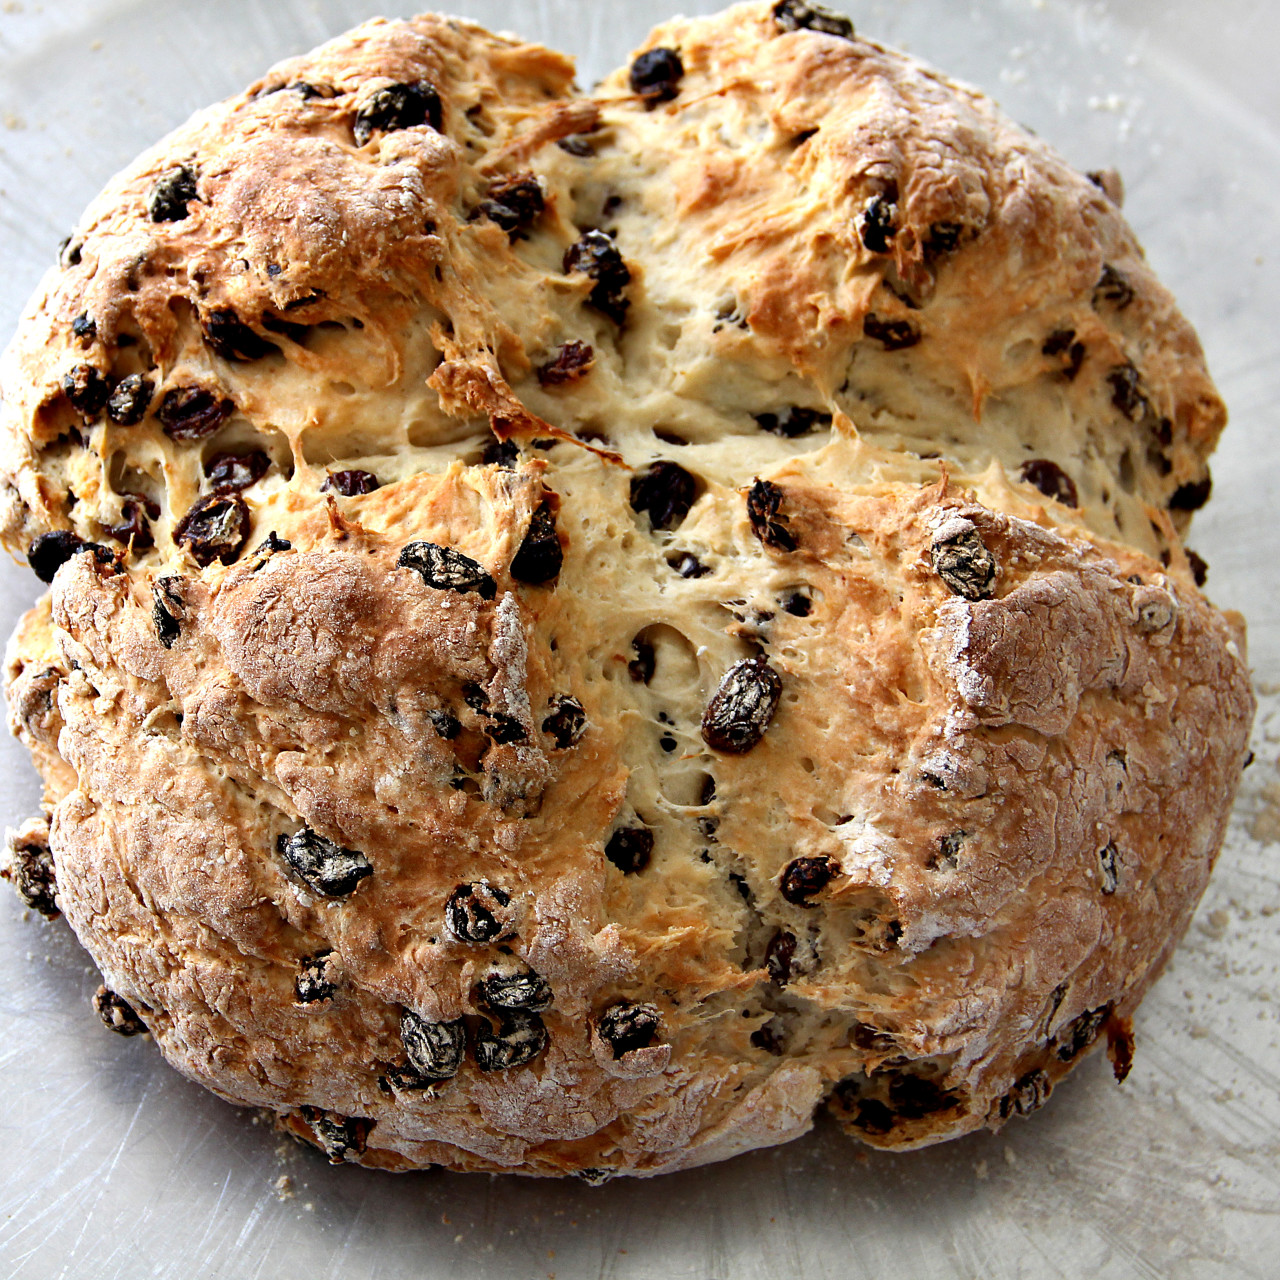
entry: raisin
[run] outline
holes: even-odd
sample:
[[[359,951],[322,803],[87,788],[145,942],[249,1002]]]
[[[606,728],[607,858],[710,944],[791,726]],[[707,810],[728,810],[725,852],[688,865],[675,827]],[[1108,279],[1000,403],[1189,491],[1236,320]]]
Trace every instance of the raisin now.
[[[691,552],[685,551],[668,558],[667,564],[683,578],[694,579],[706,576],[713,572],[712,568],[704,564]]]
[[[62,377],[62,389],[74,408],[86,418],[93,418],[103,409],[109,397],[110,387],[102,373],[92,365],[80,364],[73,367]]]
[[[1197,552],[1187,549],[1185,553],[1196,586],[1201,588],[1206,584],[1209,568],[1207,563]]]
[[[1196,511],[1203,507],[1211,496],[1212,480],[1207,474],[1202,480],[1181,484],[1170,497],[1168,505],[1171,510],[1188,511]]]
[[[804,0],[781,0],[773,6],[772,14],[777,25],[785,31],[792,32],[803,29],[851,40],[855,38],[854,24],[846,17],[832,12],[818,5],[808,3]]]
[[[230,362],[246,362],[253,361],[278,352],[278,347],[264,338],[247,325],[230,308],[220,308],[204,314],[201,319],[202,334],[209,347],[220,357]]]
[[[624,874],[633,874],[642,871],[649,865],[654,845],[654,834],[646,825],[619,828],[611,834],[604,850],[606,858]]]
[[[799,544],[797,538],[787,526],[790,518],[779,513],[784,491],[771,482],[757,478],[747,492],[746,509],[753,533],[766,546],[786,552],[795,551]]]
[[[153,608],[152,616],[159,641],[163,648],[170,650],[180,635],[180,621],[185,605],[180,593],[181,577],[169,576],[157,580],[152,587]]]
[[[542,731],[551,735],[558,749],[566,750],[574,746],[582,737],[586,728],[586,717],[582,705],[575,699],[566,695],[558,695],[550,699],[549,705],[552,709],[542,722]]]
[[[880,343],[886,351],[895,351],[913,347],[921,341],[922,336],[920,330],[908,320],[885,320],[871,313],[865,317],[863,327],[864,335]]]
[[[890,252],[890,241],[896,236],[898,211],[896,203],[885,196],[878,194],[869,201],[860,219],[858,229],[863,244],[869,252],[882,255]]]
[[[795,859],[785,867],[779,881],[779,890],[783,898],[794,905],[809,907],[816,905],[807,900],[820,892],[837,874],[838,868],[825,854],[814,857],[803,857]]]
[[[763,657],[740,660],[728,670],[706,708],[701,723],[701,735],[709,747],[726,754],[745,754],[761,740],[775,713],[782,691],[782,679]]]
[[[1079,1055],[1095,1041],[1111,1013],[1113,1005],[1109,1003],[1096,1009],[1085,1011],[1060,1030],[1055,1037],[1058,1058],[1063,1061],[1069,1061]]]
[[[496,1031],[486,1022],[477,1029],[473,1037],[473,1050],[477,1067],[483,1072],[502,1071],[525,1065],[539,1055],[545,1048],[549,1039],[544,1023],[538,1013],[527,1010],[508,1010],[500,1014],[500,1024]]]
[[[445,924],[455,938],[464,943],[480,945],[512,936],[507,918],[507,912],[511,899],[506,891],[485,881],[478,881],[457,886],[445,904]]]
[[[956,1106],[959,1100],[956,1095],[944,1089],[934,1081],[920,1076],[907,1074],[895,1076],[889,1084],[889,1103],[895,1113],[903,1119],[919,1119]]]
[[[566,252],[563,263],[565,273],[583,273],[595,282],[588,299],[591,305],[620,326],[623,322],[630,303],[623,295],[623,291],[633,278],[631,272],[610,235],[600,230],[588,230]]]
[[[1137,422],[1144,417],[1149,410],[1149,402],[1141,387],[1141,380],[1137,369],[1129,363],[1112,369],[1106,377],[1111,389],[1111,400],[1116,409],[1132,422]]]
[[[82,243],[72,244],[72,238],[69,234],[62,242],[59,248],[59,264],[65,268],[72,267],[80,265],[82,258]]]
[[[792,592],[782,600],[782,606],[785,612],[792,616],[803,618],[810,616],[812,609],[812,600],[801,592]]]
[[[674,462],[661,460],[651,464],[645,472],[632,478],[630,485],[630,506],[638,513],[647,511],[653,530],[670,530],[675,528],[685,519],[696,497],[697,485],[694,476]]]
[[[153,223],[183,221],[189,214],[189,204],[197,199],[197,172],[186,165],[180,165],[161,176],[151,187],[147,201],[148,214]]]
[[[295,874],[316,892],[328,897],[344,897],[355,891],[361,881],[373,873],[373,868],[363,853],[342,847],[307,826],[292,834],[280,834],[277,839],[277,851]]]
[[[1079,507],[1078,495],[1075,483],[1058,464],[1046,459],[1035,459],[1023,463],[1020,472],[1020,479],[1024,482],[1031,484],[1046,496],[1068,507]]]
[[[561,346],[552,360],[538,367],[536,371],[539,383],[544,386],[560,385],[575,382],[587,374],[594,365],[593,348],[588,344],[574,339]]]
[[[380,488],[380,482],[373,473],[359,469],[351,469],[329,473],[321,486],[321,492],[334,491],[342,496],[351,497],[370,493]]]
[[[103,527],[105,533],[117,541],[138,551],[149,549],[154,545],[154,538],[147,515],[159,516],[159,507],[154,502],[139,495],[127,495],[121,506],[121,519],[119,523]]]
[[[398,567],[411,569],[419,573],[426,585],[438,590],[448,590],[460,593],[476,592],[485,600],[493,599],[496,592],[496,581],[479,563],[452,549],[424,541],[406,543],[397,560]]]
[[[1108,842],[1098,852],[1102,894],[1110,896],[1116,892],[1118,885],[1118,849],[1114,842]]]
[[[684,67],[678,51],[670,48],[658,47],[642,53],[634,59],[630,67],[629,81],[632,92],[642,97],[649,107],[674,99],[679,94],[679,82],[684,73]]]
[[[74,318],[71,325],[72,333],[81,344],[87,347],[96,339],[97,333],[96,322],[86,313],[82,313]]]
[[[215,493],[199,499],[173,528],[173,541],[186,548],[199,565],[205,567],[217,561],[225,565],[233,562],[240,553],[249,534],[250,520],[248,509],[238,494]]]
[[[528,737],[528,731],[517,718],[504,713],[490,711],[485,713],[489,721],[485,729],[486,734],[496,745],[502,745],[525,741]]]
[[[392,132],[426,124],[436,132],[441,132],[443,120],[442,104],[438,92],[428,81],[422,80],[416,82],[395,84],[380,89],[370,96],[357,111],[353,126],[355,145],[362,147],[372,138],[375,132]]]
[[[401,1015],[401,1036],[409,1066],[421,1078],[427,1080],[441,1080],[450,1078],[456,1074],[462,1064],[466,1043],[465,1026],[462,1018],[451,1021],[431,1021],[406,1008]]]
[[[482,465],[492,465],[512,470],[519,461],[520,452],[514,441],[493,439],[488,442],[482,452],[481,461]]]
[[[656,656],[653,646],[643,639],[637,638],[632,641],[632,649],[636,654],[635,658],[628,662],[628,672],[631,678],[635,682],[648,685],[652,679],[656,668]]]
[[[547,583],[558,577],[563,564],[563,551],[557,531],[554,502],[551,496],[545,496],[533,514],[524,538],[510,565],[511,576],[518,581],[532,585]]]
[[[91,998],[92,1005],[105,1026],[110,1030],[122,1036],[129,1037],[148,1032],[147,1027],[131,1005],[120,996],[101,984]]]
[[[557,141],[557,146],[567,153],[578,158],[588,158],[595,155],[595,148],[589,137],[585,134],[580,133],[570,135]]]
[[[254,484],[266,474],[271,465],[271,459],[264,451],[256,450],[243,453],[220,452],[212,456],[204,465],[204,471],[215,493],[238,492]]]
[[[1076,334],[1074,329],[1064,329],[1055,331],[1049,335],[1042,346],[1042,354],[1048,357],[1061,359],[1064,366],[1062,372],[1068,381],[1073,381],[1079,372],[1086,355],[1086,346],[1081,342],[1076,341]]]
[[[946,522],[935,534],[931,549],[931,559],[934,570],[952,592],[972,601],[990,598],[994,593],[996,570],[994,558],[972,522],[962,519],[953,519]]]
[[[652,1004],[620,1001],[603,1012],[596,1023],[596,1034],[611,1048],[614,1060],[620,1059],[627,1053],[650,1046],[661,1030],[661,1019],[658,1009]]]
[[[777,930],[767,945],[765,955],[765,965],[770,981],[780,986],[784,986],[790,981],[797,940],[793,934],[784,930]]]
[[[833,415],[818,410],[797,406],[791,406],[780,414],[768,413],[754,415],[755,422],[763,429],[773,434],[790,439],[801,437],[818,429],[830,427]]]
[[[432,724],[434,730],[439,737],[445,740],[452,740],[457,738],[462,728],[461,724],[457,717],[447,711],[436,709],[428,709],[425,714]]]
[[[277,553],[292,550],[292,544],[287,540],[279,538],[273,529],[254,552],[255,556],[265,558]]]
[[[540,1012],[548,1008],[553,1002],[554,996],[550,985],[535,971],[530,969],[511,974],[495,972],[486,975],[479,983],[482,1001],[491,1008]]]
[[[1133,287],[1124,275],[1110,264],[1104,265],[1102,273],[1093,291],[1093,304],[1096,308],[1101,302],[1107,302],[1119,310],[1124,310],[1131,304],[1135,296]]]
[[[173,388],[164,395],[157,415],[167,436],[177,441],[191,441],[206,437],[218,430],[234,411],[235,406],[230,399],[220,397],[207,389],[195,386]]]
[[[999,1106],[1000,1119],[1006,1119],[1013,1115],[1028,1116],[1046,1103],[1052,1090],[1052,1084],[1043,1070],[1035,1069],[1019,1077],[1009,1092],[1000,1099]]]
[[[332,953],[329,949],[302,958],[294,984],[295,999],[298,1004],[314,1004],[332,999],[336,991],[336,981],[330,961]]]
[[[150,404],[153,390],[152,383],[140,374],[131,374],[120,380],[110,394],[106,403],[107,416],[115,423],[122,426],[136,425],[145,416]]]
[[[959,852],[968,834],[965,830],[958,830],[944,834],[939,840],[937,854],[928,862],[929,869],[954,869],[958,864]]]
[[[310,1127],[317,1142],[332,1164],[341,1164],[352,1154],[360,1155],[366,1150],[368,1135],[377,1121],[360,1117],[346,1117],[311,1106],[302,1106],[299,1113]]]
[[[57,890],[55,865],[47,842],[33,840],[19,841],[11,836],[9,848],[9,863],[3,869],[4,878],[10,879],[22,903],[49,919],[56,919],[61,914],[56,897]]]
[[[63,564],[81,551],[92,549],[96,545],[87,542],[69,530],[55,530],[37,536],[28,547],[27,558],[31,568],[42,582],[51,583],[57,571]]]
[[[545,196],[538,178],[529,172],[495,179],[488,188],[485,199],[478,205],[478,211],[498,225],[511,237],[530,228],[544,210]]]

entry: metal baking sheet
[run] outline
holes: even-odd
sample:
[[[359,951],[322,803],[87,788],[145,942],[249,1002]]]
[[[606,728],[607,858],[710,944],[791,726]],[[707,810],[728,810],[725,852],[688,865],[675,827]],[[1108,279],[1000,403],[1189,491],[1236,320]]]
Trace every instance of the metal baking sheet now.
[[[1215,461],[1215,499],[1197,521],[1193,545],[1211,564],[1210,595],[1247,614],[1262,706],[1251,767],[1217,874],[1182,948],[1138,1016],[1136,1069],[1120,1088],[1096,1055],[1030,1120],[913,1155],[869,1153],[822,1123],[806,1140],[690,1173],[600,1187],[434,1172],[396,1176],[327,1164],[168,1070],[150,1043],[107,1035],[87,1007],[97,976],[65,924],[26,916],[7,889],[0,897],[0,1273],[25,1279],[403,1277],[716,1280],[930,1277],[1236,1280],[1280,1273],[1280,773],[1280,584],[1274,530],[1280,499],[1280,255],[1275,242],[1280,219],[1280,9],[1270,0],[981,0],[845,0],[858,26],[987,89],[1082,168],[1119,167],[1128,182],[1128,211],[1156,267],[1199,328],[1234,419]],[[196,108],[237,90],[272,63],[378,12],[411,12],[412,5],[353,0],[10,0],[0,7],[0,337],[7,339],[31,290],[87,201],[116,169]],[[672,0],[451,2],[456,11],[575,52],[584,86],[621,61]],[[0,820],[12,825],[36,810],[39,787],[23,750],[0,742]],[[32,575],[0,565],[0,623],[6,631],[37,594]]]

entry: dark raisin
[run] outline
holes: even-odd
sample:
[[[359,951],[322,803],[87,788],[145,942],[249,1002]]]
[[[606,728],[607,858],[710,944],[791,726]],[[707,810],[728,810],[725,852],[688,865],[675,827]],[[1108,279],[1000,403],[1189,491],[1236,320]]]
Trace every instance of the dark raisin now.
[[[996,572],[995,560],[983,541],[976,527],[966,520],[955,519],[947,521],[935,535],[931,548],[931,559],[934,570],[952,592],[972,601],[989,598],[993,595]]]
[[[1102,273],[1093,291],[1093,304],[1096,308],[1102,302],[1109,303],[1118,310],[1124,310],[1131,304],[1135,296],[1132,285],[1117,269],[1108,264],[1104,266]]]
[[[280,834],[277,839],[277,851],[297,876],[318,893],[328,897],[343,897],[352,893],[363,879],[373,874],[373,869],[364,853],[343,847],[305,826],[293,834]]]
[[[480,945],[511,936],[507,912],[511,899],[506,891],[485,881],[461,884],[451,893],[445,905],[445,922],[448,929],[459,941],[474,945]]]
[[[765,955],[765,967],[772,982],[780,986],[784,986],[791,980],[792,966],[797,945],[796,937],[788,931],[778,929],[767,944]]]
[[[1062,372],[1068,381],[1073,381],[1079,372],[1086,355],[1086,348],[1084,344],[1076,341],[1075,329],[1064,329],[1052,332],[1042,345],[1042,353],[1046,356],[1059,359],[1063,365]]]
[[[154,545],[154,538],[147,515],[159,516],[159,508],[154,502],[139,495],[126,495],[121,507],[121,518],[119,523],[103,527],[105,533],[117,541],[138,551],[146,550]]]
[[[773,434],[790,439],[801,437],[816,430],[830,427],[833,415],[818,410],[792,405],[780,414],[768,413],[754,415],[755,422],[763,429]]]
[[[807,900],[820,892],[838,874],[838,868],[825,854],[814,857],[803,857],[795,859],[785,867],[779,881],[779,890],[783,898],[794,905],[809,907],[815,905]]]
[[[643,639],[637,638],[632,641],[632,647],[637,657],[628,662],[628,673],[633,681],[648,685],[652,679],[656,668],[656,656],[653,646]]]
[[[496,178],[488,188],[485,199],[478,205],[478,211],[497,224],[510,236],[529,229],[541,214],[545,206],[545,196],[538,178],[529,172]]]
[[[161,176],[151,187],[147,201],[148,214],[154,223],[180,221],[188,216],[190,203],[197,199],[197,172],[185,165],[180,165]]]
[[[255,550],[253,555],[265,558],[277,553],[292,550],[292,544],[287,540],[279,538],[273,529]]]
[[[528,1010],[504,1010],[500,1016],[500,1025],[496,1031],[485,1021],[475,1032],[473,1038],[473,1050],[477,1067],[484,1072],[507,1070],[527,1064],[544,1051],[549,1039],[544,1023],[538,1013]]]
[[[152,382],[139,374],[131,374],[120,380],[110,394],[106,403],[107,416],[116,424],[124,426],[136,425],[145,416],[151,401],[153,391]]]
[[[562,568],[564,552],[559,539],[556,523],[555,504],[550,496],[545,496],[533,514],[524,538],[510,565],[511,576],[518,581],[533,585],[543,584],[556,578]]]
[[[803,29],[851,40],[855,38],[854,24],[847,17],[834,13],[819,5],[808,3],[804,0],[781,0],[773,6],[772,14],[777,25],[785,31],[792,32]]]
[[[661,1030],[661,1019],[658,1009],[652,1004],[621,1001],[604,1011],[596,1022],[596,1034],[611,1048],[615,1061],[630,1052],[650,1046]]]
[[[310,1128],[317,1142],[332,1164],[342,1164],[351,1154],[360,1155],[366,1150],[368,1134],[376,1124],[374,1120],[358,1117],[347,1117],[311,1106],[303,1106],[299,1112]]]
[[[922,337],[920,330],[908,320],[885,320],[871,313],[865,316],[863,330],[865,336],[879,342],[886,351],[895,351],[909,348],[919,343]]]
[[[507,469],[513,469],[520,459],[520,451],[514,441],[493,439],[487,442],[481,456],[481,464],[486,465],[492,465]]]
[[[1188,511],[1196,511],[1203,507],[1209,499],[1212,487],[1212,479],[1207,474],[1202,480],[1181,484],[1170,497],[1168,506],[1171,510]]]
[[[528,737],[528,731],[522,722],[515,717],[499,712],[490,711],[486,713],[489,722],[484,731],[493,743],[502,745],[526,741]]]
[[[683,578],[690,579],[700,578],[710,574],[714,571],[698,559],[693,553],[685,551],[668,558],[667,563],[673,569]]]
[[[621,828],[612,833],[605,847],[605,857],[624,874],[633,874],[642,871],[649,865],[654,845],[654,834],[648,827],[641,825]]]
[[[437,133],[442,130],[443,114],[441,100],[434,86],[424,80],[411,83],[394,84],[378,90],[367,99],[359,109],[354,120],[353,132],[356,145],[362,147],[372,138],[375,132],[392,132],[426,124]]]
[[[496,592],[496,581],[479,563],[455,550],[424,541],[406,543],[397,560],[398,567],[411,569],[419,573],[426,585],[438,590],[448,590],[460,593],[476,592],[485,600],[493,599]]]
[[[1118,849],[1114,842],[1108,842],[1098,853],[1100,871],[1101,891],[1104,895],[1112,895],[1116,892],[1118,885]]]
[[[72,237],[68,236],[63,241],[59,250],[60,265],[64,267],[73,267],[79,265],[82,259],[82,244],[71,244]]]
[[[1066,506],[1074,508],[1079,505],[1076,485],[1069,475],[1055,462],[1045,459],[1035,459],[1023,463],[1020,472],[1020,479],[1032,485],[1046,496]]]
[[[530,969],[521,972],[511,973],[492,972],[486,975],[479,983],[481,999],[490,1008],[510,1010],[527,1010],[537,1012],[547,1009],[553,1002],[554,996],[551,987],[538,973]]]
[[[782,691],[782,679],[763,657],[740,660],[728,670],[706,708],[701,723],[701,734],[707,745],[722,753],[741,754],[748,752],[761,740],[775,713]]]
[[[427,1080],[441,1080],[450,1078],[458,1072],[464,1058],[466,1042],[465,1025],[461,1018],[451,1021],[431,1021],[406,1008],[401,1015],[401,1036],[409,1066],[421,1078]]]
[[[944,834],[939,840],[937,854],[929,862],[930,869],[954,869],[958,864],[959,852],[969,833],[961,829]]]
[[[891,246],[890,242],[897,234],[898,209],[896,203],[879,193],[869,201],[859,221],[858,227],[861,241],[869,252],[882,255],[890,252]]]
[[[1043,1070],[1036,1069],[1026,1073],[1017,1080],[1009,1092],[999,1102],[999,1114],[1001,1119],[1006,1119],[1013,1115],[1028,1116],[1046,1103],[1052,1090],[1051,1082]]]
[[[181,595],[182,578],[175,576],[159,578],[152,586],[153,609],[152,616],[160,644],[170,650],[180,635],[180,621],[186,607]]]
[[[173,528],[173,541],[186,548],[199,565],[206,567],[215,561],[229,565],[237,558],[249,534],[250,520],[248,509],[238,494],[223,494],[215,493],[199,499]]]
[[[633,277],[611,236],[601,230],[588,230],[567,250],[563,262],[564,272],[585,274],[595,282],[587,299],[595,308],[619,325],[623,323],[630,301],[622,293]]]
[[[299,1004],[314,1004],[332,999],[336,991],[336,980],[334,970],[330,962],[332,953],[329,949],[302,958],[294,983],[295,1000]]]
[[[586,717],[582,705],[575,699],[566,695],[558,695],[549,700],[550,712],[544,719],[541,726],[543,732],[551,735],[558,749],[566,750],[574,746],[582,737],[586,728]]]
[[[62,389],[74,408],[86,418],[94,417],[104,408],[110,393],[109,384],[101,372],[92,365],[80,364],[70,369],[62,378]]]
[[[321,487],[321,492],[334,491],[342,496],[351,497],[370,493],[380,488],[380,482],[373,473],[358,469],[350,469],[328,474]]]
[[[1196,587],[1202,587],[1206,584],[1209,568],[1207,563],[1197,552],[1187,549],[1185,553]]]
[[[278,352],[278,347],[257,333],[240,319],[232,309],[222,308],[204,314],[201,319],[202,335],[209,346],[219,357],[232,362],[250,362]]]
[[[1113,1005],[1109,1003],[1096,1009],[1085,1011],[1060,1030],[1055,1037],[1058,1058],[1063,1061],[1069,1061],[1079,1055],[1095,1041],[1111,1013]]]
[[[238,492],[254,484],[266,474],[271,465],[271,459],[264,451],[256,450],[242,453],[221,452],[212,456],[204,465],[205,474],[215,493]]]
[[[652,528],[656,530],[668,530],[676,528],[686,517],[696,497],[697,482],[691,474],[674,462],[660,460],[651,464],[645,472],[632,478],[630,485],[630,505],[634,511],[648,513]]]
[[[57,571],[63,564],[81,551],[90,549],[94,544],[88,543],[69,530],[54,530],[37,536],[28,547],[27,558],[31,568],[42,582],[51,583]]]
[[[187,386],[172,389],[164,395],[157,415],[167,436],[178,441],[190,441],[207,437],[219,429],[235,409],[233,402],[201,387]]]
[[[748,491],[746,498],[746,508],[753,533],[764,545],[786,552],[795,551],[799,544],[797,538],[788,527],[790,518],[779,513],[784,492],[780,487],[766,480],[756,479]]]
[[[11,880],[22,903],[49,919],[56,919],[61,914],[57,902],[56,870],[51,852],[46,841],[11,839],[9,864],[3,870],[4,877]]]
[[[96,339],[97,333],[96,322],[86,313],[82,313],[74,318],[71,325],[73,335],[78,339],[82,346],[88,346]]]
[[[595,148],[590,138],[582,133],[570,135],[558,140],[557,144],[560,149],[573,156],[580,158],[588,158],[595,155]]]
[[[1116,409],[1132,422],[1138,422],[1149,410],[1149,402],[1142,390],[1140,376],[1136,368],[1130,363],[1116,367],[1107,374],[1107,381],[1111,388],[1111,400]]]
[[[684,67],[678,51],[670,48],[658,47],[647,51],[636,57],[630,66],[629,79],[631,91],[641,96],[651,106],[674,99],[679,94],[679,82],[684,73]]]
[[[438,736],[445,740],[452,740],[458,737],[462,727],[460,721],[453,715],[447,711],[435,709],[428,709],[426,715]]]
[[[763,1050],[774,1056],[781,1056],[784,1051],[784,1044],[772,1022],[763,1025],[755,1030],[750,1037],[750,1043],[755,1047]]]
[[[570,340],[560,347],[552,360],[538,367],[536,372],[540,384],[544,386],[561,385],[578,381],[590,371],[594,363],[593,349],[589,344],[575,340]]]
[[[488,697],[483,688],[475,683],[469,682],[464,685],[462,690],[464,701],[468,707],[482,714],[488,714]]]
[[[903,1119],[919,1119],[956,1106],[960,1100],[956,1095],[944,1089],[934,1081],[920,1076],[907,1074],[892,1077],[889,1087],[889,1102],[892,1110]]]
[[[145,1033],[148,1028],[130,1004],[117,994],[101,984],[91,998],[92,1005],[105,1026],[110,1030],[120,1035],[129,1037]]]
[[[812,599],[801,592],[794,592],[787,595],[782,602],[782,606],[785,612],[793,616],[804,618],[810,616],[812,609]]]

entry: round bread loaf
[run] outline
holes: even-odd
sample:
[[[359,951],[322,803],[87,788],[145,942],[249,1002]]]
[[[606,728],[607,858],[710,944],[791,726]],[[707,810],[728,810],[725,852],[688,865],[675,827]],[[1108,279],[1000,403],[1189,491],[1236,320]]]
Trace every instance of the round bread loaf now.
[[[682,1169],[804,1133],[823,1104],[876,1147],[914,1148],[1033,1111],[1092,1045],[1107,1039],[1120,1076],[1132,1052],[1131,1014],[1185,929],[1218,852],[1252,717],[1241,622],[1208,604],[1181,536],[1210,491],[1206,459],[1225,420],[1195,338],[1122,219],[1115,175],[1081,176],[974,92],[856,34],[848,20],[795,0],[667,24],[592,97],[578,95],[566,57],[444,17],[370,22],[197,116],[126,170],[89,208],[33,302],[3,363],[0,534],[52,587],[11,641],[6,676],[12,717],[47,782],[47,817],[11,837],[8,873],[33,906],[64,913],[104,975],[98,1010],[117,1031],[148,1030],[173,1066],[231,1101],[268,1109],[338,1162],[603,1177]]]

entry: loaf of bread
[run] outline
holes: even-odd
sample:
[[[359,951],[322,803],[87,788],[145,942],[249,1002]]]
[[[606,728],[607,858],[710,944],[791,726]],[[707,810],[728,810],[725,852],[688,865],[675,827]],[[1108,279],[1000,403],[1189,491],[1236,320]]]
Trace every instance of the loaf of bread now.
[[[1239,619],[1211,606],[1183,536],[1210,489],[1206,460],[1226,419],[1195,338],[1123,220],[1115,174],[1081,175],[972,91],[855,33],[849,20],[798,0],[659,26],[628,66],[583,97],[567,57],[448,18],[369,22],[193,118],[115,179],[88,209],[37,293],[2,364],[0,538],[51,586],[12,639],[5,668],[11,720],[44,775],[47,813],[11,835],[7,873],[33,907],[64,914],[104,975],[97,1008],[116,1031],[148,1031],[172,1065],[230,1101],[269,1110],[337,1162],[602,1178],[687,1168],[804,1133],[822,1104],[872,1146],[915,1148],[1031,1112],[1091,1047],[1106,1041],[1121,1077],[1133,1048],[1131,1015],[1183,933],[1219,850],[1254,711]]]

